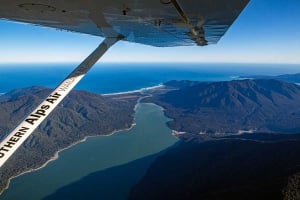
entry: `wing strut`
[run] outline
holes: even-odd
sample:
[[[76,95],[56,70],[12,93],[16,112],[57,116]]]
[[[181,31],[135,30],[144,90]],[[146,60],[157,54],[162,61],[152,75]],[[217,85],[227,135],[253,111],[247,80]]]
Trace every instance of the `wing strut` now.
[[[119,37],[107,38],[85,59],[69,76],[68,76],[59,84],[49,96],[45,98],[43,102],[18,125],[5,139],[1,141],[0,146],[0,168],[8,159],[18,148],[46,118],[54,109],[68,94],[92,67],[105,53],[108,49],[121,39],[121,36]]]

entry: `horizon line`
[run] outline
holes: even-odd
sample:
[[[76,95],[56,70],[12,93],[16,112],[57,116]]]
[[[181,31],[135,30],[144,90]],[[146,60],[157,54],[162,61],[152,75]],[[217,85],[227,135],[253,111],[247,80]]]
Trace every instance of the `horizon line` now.
[[[265,65],[282,65],[280,64],[289,65],[300,65],[300,63],[293,63],[285,62],[287,63],[281,62],[217,62],[212,62],[202,61],[204,62],[198,61],[200,62],[194,61],[180,61],[182,62],[174,61],[137,61],[127,61],[123,62],[117,61],[99,61],[94,65],[105,64],[158,64],[156,63],[165,64],[253,64],[258,65],[256,64]],[[1,62],[0,60],[0,65],[21,64],[78,64],[82,62],[80,61],[62,61],[54,62],[56,61],[42,62]]]

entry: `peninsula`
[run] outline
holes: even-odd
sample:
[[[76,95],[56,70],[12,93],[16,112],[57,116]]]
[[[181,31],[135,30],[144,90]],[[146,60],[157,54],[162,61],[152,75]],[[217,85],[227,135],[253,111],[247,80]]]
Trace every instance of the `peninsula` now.
[[[43,122],[35,132],[14,155],[0,170],[0,192],[4,190],[8,185],[9,179],[25,172],[40,168],[52,159],[56,157],[57,152],[79,142],[84,140],[87,136],[109,135],[116,131],[130,128],[133,125],[134,109],[138,99],[143,96],[138,92],[124,94],[103,96],[83,91],[75,91],[71,93],[49,117],[45,122]],[[17,89],[0,96],[0,139],[22,119],[28,113],[46,96],[52,91],[42,87],[31,87],[29,88]]]
[[[152,96],[143,100],[145,102],[153,102],[165,108],[165,114],[170,118],[174,120],[169,123],[170,128],[179,132],[183,135],[182,133],[192,134],[213,135],[235,134],[260,132],[269,133],[300,133],[300,86],[296,84],[270,79],[248,79],[246,80],[241,80],[218,82],[177,81],[166,82],[164,90],[154,90]]]

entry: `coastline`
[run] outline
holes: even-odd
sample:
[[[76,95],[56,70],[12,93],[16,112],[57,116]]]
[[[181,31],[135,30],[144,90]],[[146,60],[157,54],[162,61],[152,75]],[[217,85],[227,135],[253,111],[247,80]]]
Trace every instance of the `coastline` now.
[[[29,173],[40,170],[41,169],[45,167],[51,162],[57,160],[59,157],[59,153],[72,147],[78,144],[86,141],[87,139],[95,137],[102,137],[102,136],[106,137],[111,136],[116,133],[123,131],[127,131],[131,129],[136,125],[135,120],[135,116],[133,119],[133,122],[129,128],[122,129],[118,130],[115,130],[108,134],[102,135],[86,136],[81,140],[74,143],[70,145],[69,146],[59,150],[47,161],[41,166],[33,169],[30,169],[8,179],[7,186],[1,191],[0,192],[0,197],[3,193],[3,192],[9,189],[10,183],[13,179],[23,175]],[[117,93],[103,94],[103,96],[109,96],[120,95],[138,93],[136,92],[140,93],[144,92],[148,90],[157,89],[165,86],[163,84],[159,84],[157,85],[145,88],[140,88],[142,89],[137,90],[122,92]],[[135,105],[133,110],[135,114],[138,107],[140,103],[140,100],[145,97],[140,97],[137,101]]]
[[[127,94],[138,93],[142,93],[149,90],[156,89],[163,87],[165,86],[161,83],[160,84],[153,86],[143,88],[135,90],[128,91],[122,92],[110,93],[104,94],[100,94],[103,96],[107,96],[122,95]]]
[[[74,143],[69,146],[59,150],[56,152],[55,152],[54,156],[53,156],[41,166],[36,168],[25,171],[19,174],[8,179],[8,182],[6,187],[0,192],[0,196],[2,195],[5,190],[9,189],[9,186],[12,179],[16,178],[25,174],[40,170],[41,169],[45,167],[51,162],[57,160],[59,157],[59,153],[70,148],[71,148],[76,145],[86,141],[86,140],[90,138],[101,137],[106,137],[111,136],[119,132],[123,131],[127,131],[132,129],[136,124],[134,121],[129,128],[122,129],[118,130],[115,130],[108,134],[102,135],[86,136],[81,140]],[[134,112],[138,106],[139,103],[137,103],[134,109]]]
[[[25,174],[40,170],[41,169],[45,167],[51,162],[57,160],[59,157],[59,153],[70,148],[71,148],[76,145],[86,141],[86,140],[90,138],[101,137],[106,137],[111,136],[119,132],[123,131],[127,131],[132,129],[136,124],[134,121],[129,128],[121,129],[119,130],[115,130],[108,134],[102,135],[86,136],[81,140],[74,143],[70,145],[69,146],[59,150],[47,161],[41,166],[36,168],[25,171],[19,174],[8,179],[8,182],[6,187],[0,192],[0,196],[2,195],[5,190],[9,189],[9,186],[12,179],[16,178]],[[134,111],[136,111],[136,109],[138,106],[139,102],[137,102],[137,103],[135,106]]]

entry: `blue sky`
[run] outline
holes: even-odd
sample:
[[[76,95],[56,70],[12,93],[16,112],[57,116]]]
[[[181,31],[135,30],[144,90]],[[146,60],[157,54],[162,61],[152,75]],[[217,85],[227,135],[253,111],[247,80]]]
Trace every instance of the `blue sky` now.
[[[194,47],[184,47],[162,48],[153,47],[125,42],[120,42],[116,45],[103,57],[102,62],[215,62],[238,63],[285,63],[300,64],[300,0],[250,0],[249,4],[218,44],[204,47],[192,46]],[[85,58],[99,43],[103,38],[40,27],[0,20],[0,63],[29,62],[79,62]]]

